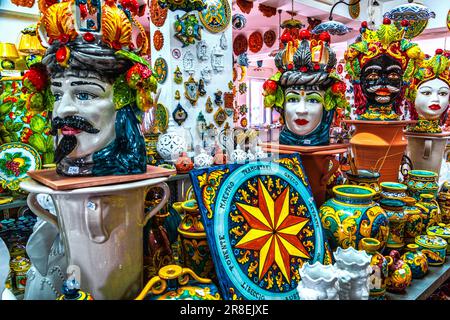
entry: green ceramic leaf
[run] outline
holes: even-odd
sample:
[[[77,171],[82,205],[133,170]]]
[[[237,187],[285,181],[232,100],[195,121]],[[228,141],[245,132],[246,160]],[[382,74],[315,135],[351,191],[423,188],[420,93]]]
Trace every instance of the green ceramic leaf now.
[[[39,153],[43,153],[46,151],[46,147],[44,138],[39,134],[34,134],[30,136],[29,140],[29,144],[36,149]]]
[[[276,100],[274,95],[267,95],[266,97],[265,95],[264,102],[264,106],[268,108],[274,107],[272,106],[275,104],[275,100]]]
[[[131,89],[126,82],[125,78],[122,74],[122,76],[118,77],[114,83],[113,86],[113,100],[116,110],[118,110],[123,107],[130,104],[136,100],[134,99],[136,99],[134,90]]]
[[[51,111],[53,111],[53,108],[55,101],[54,95],[52,93],[50,88],[48,88],[45,90],[44,99],[45,109]]]
[[[6,121],[4,124],[5,128],[8,132],[12,132],[13,130],[13,122],[11,121]]]
[[[152,67],[151,66],[146,60],[139,56],[131,52],[123,50],[120,50],[115,53],[115,54],[120,57],[125,58],[134,62],[139,63],[148,67]]]
[[[282,73],[280,72],[278,72],[274,74],[270,79],[271,80],[278,82],[281,77]]]
[[[30,123],[30,127],[32,131],[37,133],[41,133],[44,131],[46,122],[41,118],[42,117],[36,116],[32,118]]]
[[[279,85],[278,87],[275,96],[275,105],[281,108],[283,108],[284,100],[284,95],[283,91]]]
[[[48,136],[45,138],[46,150],[48,152],[53,152],[54,146],[54,140],[52,136]]]
[[[14,123],[13,127],[13,131],[16,132],[20,131],[23,127],[23,123],[19,122],[15,123]]]
[[[52,151],[53,152],[49,152],[43,153],[42,158],[44,164],[49,164],[54,162],[54,152]]]
[[[12,108],[12,104],[11,102],[7,102],[0,105],[0,114],[2,114],[2,115],[10,112]]]

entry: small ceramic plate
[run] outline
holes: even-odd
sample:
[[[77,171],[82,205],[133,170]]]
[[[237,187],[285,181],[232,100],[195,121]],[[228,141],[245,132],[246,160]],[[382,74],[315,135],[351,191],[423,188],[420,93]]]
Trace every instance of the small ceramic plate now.
[[[168,126],[169,118],[168,110],[167,109],[163,104],[159,103],[158,102],[155,112],[155,119],[156,125],[158,128],[160,132],[165,132]]]
[[[211,32],[216,33],[224,31],[228,26],[231,20],[231,9],[229,4],[227,0],[209,0],[206,8],[199,12],[199,16],[200,20],[207,30]]]
[[[167,77],[168,68],[166,60],[163,58],[160,57],[155,60],[155,62],[154,69],[156,78],[159,84],[160,82],[160,84],[164,83]]]
[[[29,145],[22,143],[8,143],[2,145],[0,148],[0,179],[3,188],[12,190],[14,191],[19,189],[19,184],[28,177],[27,172],[30,170],[37,170],[41,168],[41,159],[37,151]]]

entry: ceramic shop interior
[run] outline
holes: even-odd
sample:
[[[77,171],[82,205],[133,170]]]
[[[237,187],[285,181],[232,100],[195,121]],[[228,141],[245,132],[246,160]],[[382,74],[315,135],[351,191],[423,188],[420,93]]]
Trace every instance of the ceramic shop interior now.
[[[450,119],[450,3],[435,0],[0,0],[0,39],[0,300],[448,300],[450,296]]]

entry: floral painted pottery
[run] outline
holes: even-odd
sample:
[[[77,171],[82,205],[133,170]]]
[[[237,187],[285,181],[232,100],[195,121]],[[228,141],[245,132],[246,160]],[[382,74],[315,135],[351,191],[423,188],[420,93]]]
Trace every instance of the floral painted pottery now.
[[[338,300],[339,298],[337,287],[338,278],[335,269],[333,265],[324,265],[317,261],[313,264],[306,263],[299,269],[301,280],[297,288],[300,300]]]
[[[403,184],[394,182],[382,182],[380,185],[382,189],[381,194],[381,198],[395,199],[399,199],[401,200],[408,195],[406,194],[407,188],[407,186]]]
[[[65,281],[63,285],[63,295],[62,295],[55,300],[94,300],[94,299],[91,295],[91,294],[84,292],[80,290],[80,285],[75,279],[72,279]]]
[[[416,244],[408,244],[407,247],[406,252],[403,254],[401,259],[407,264],[408,264],[411,270],[413,279],[418,279],[424,277],[428,271],[428,260],[426,256],[419,250],[419,246]]]
[[[395,293],[400,293],[405,291],[407,287],[411,284],[412,278],[412,272],[408,264],[400,259],[400,253],[396,250],[392,250],[389,255],[393,261],[389,268],[389,274],[386,283],[387,287],[387,291]]]
[[[182,207],[185,212],[185,215],[180,223],[178,230],[180,235],[181,243],[183,264],[194,271],[199,276],[211,279],[215,277],[214,267],[209,248],[204,227],[196,200],[188,200],[182,203]]]
[[[386,257],[379,252],[381,245],[380,241],[376,239],[372,238],[363,238],[361,241],[361,245],[362,249],[366,251],[368,255],[372,256],[370,264],[372,268],[372,271],[369,278],[370,298],[372,300],[385,300],[386,284],[386,280],[388,276],[389,266],[392,262],[392,258],[388,256]]]
[[[435,172],[424,170],[410,170],[408,174],[406,181],[408,188],[408,194],[413,197],[419,201],[420,199],[420,195],[425,193],[433,195],[434,198],[437,198],[438,191],[439,187],[437,181],[439,176]]]
[[[183,174],[188,172],[194,168],[194,164],[191,159],[192,158],[188,157],[186,152],[183,152],[179,158],[177,160],[175,164],[176,170],[177,168],[177,173]]]
[[[345,173],[347,177],[347,184],[353,185],[357,185],[372,188],[376,193],[374,197],[375,200],[379,198],[381,189],[379,182],[380,174],[375,171],[361,169],[357,170],[357,174],[353,174],[351,170],[346,171]]]
[[[415,243],[415,237],[422,234],[425,229],[425,220],[427,216],[415,205],[417,201],[411,197],[406,197],[402,199],[406,204],[404,211],[406,219],[404,234],[405,243]]]
[[[420,235],[416,237],[415,243],[420,247],[422,253],[427,257],[429,266],[437,266],[441,265],[445,263],[446,256],[447,242],[442,238],[438,236],[424,235]]]
[[[320,214],[322,225],[329,240],[332,249],[339,247],[346,248],[351,247],[360,248],[360,242],[362,238],[370,237],[378,239],[381,243],[383,249],[388,238],[389,231],[388,218],[385,212],[373,199],[376,193],[373,189],[365,187],[353,185],[341,185],[333,188],[334,198],[327,201],[320,207]]]
[[[194,157],[194,164],[195,168],[202,168],[211,166],[214,162],[214,158],[205,151],[207,150],[201,149],[200,153]]]
[[[427,234],[431,236],[434,235],[434,236],[438,236],[444,239],[448,243],[447,248],[447,250],[446,254],[450,256],[450,226],[442,223],[440,223],[436,226],[431,226],[427,228]]]
[[[405,202],[401,200],[395,199],[386,199],[386,198],[379,201],[380,205],[385,211],[387,215],[389,222],[389,235],[387,241],[386,248],[393,249],[401,249],[404,245],[404,228],[405,230],[406,217],[404,212]]]
[[[424,222],[425,231],[428,227],[432,226],[437,225],[441,222],[440,217],[440,212],[439,207],[436,201],[432,195],[430,194],[421,194],[420,197],[420,201],[416,203],[416,206],[421,210],[425,217],[423,224]]]
[[[144,288],[135,300],[222,300],[217,288],[210,279],[200,277],[192,270],[188,268],[184,268],[178,265],[169,265],[163,267],[159,270],[158,275],[154,277],[146,284]]]
[[[357,250],[352,247],[349,247],[345,249],[338,247],[336,251],[334,252],[336,273],[339,279],[339,296],[340,300],[367,300],[369,297],[369,277],[371,273],[371,256],[367,254],[364,250]]]
[[[13,272],[12,276],[14,285],[14,292],[18,294],[23,293],[24,293],[26,285],[27,279],[27,273],[31,266],[30,260],[22,256],[17,256],[11,261],[10,265]]]

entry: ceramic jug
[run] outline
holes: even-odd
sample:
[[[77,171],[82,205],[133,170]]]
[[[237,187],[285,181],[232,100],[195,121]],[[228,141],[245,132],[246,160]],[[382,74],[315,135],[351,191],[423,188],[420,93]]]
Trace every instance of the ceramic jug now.
[[[386,248],[391,249],[401,249],[404,245],[404,234],[406,219],[404,211],[405,203],[404,201],[396,199],[389,199],[385,198],[380,200],[380,205],[385,211],[388,217],[389,223],[389,234],[386,246]]]
[[[301,279],[297,288],[300,300],[338,300],[339,298],[337,286],[338,279],[336,271],[333,265],[324,265],[317,261],[314,264],[304,263],[299,272]]]
[[[347,177],[347,184],[353,185],[357,185],[372,188],[376,193],[374,197],[374,201],[378,199],[380,195],[381,189],[379,181],[380,175],[378,172],[369,170],[359,169],[356,174],[353,174],[351,170],[346,171],[345,173]]]
[[[415,169],[424,170],[435,172],[439,175],[443,158],[448,139],[448,135],[447,137],[437,134],[422,134],[406,133],[406,135],[408,142],[406,154],[410,159]]]
[[[401,183],[393,182],[381,182],[380,185],[382,190],[380,196],[383,200],[383,198],[392,199],[399,199],[401,200],[408,195],[406,193],[407,189],[407,186]]]
[[[50,189],[33,180],[24,181],[21,186],[30,193],[27,200],[28,205],[33,212],[43,219],[52,223],[58,228],[64,243],[68,268],[67,273],[75,275],[83,291],[91,293],[94,298],[99,300],[112,299],[128,299],[136,296],[143,286],[143,228],[147,221],[163,207],[167,201],[170,191],[168,186],[163,182],[168,178],[157,178],[119,184],[77,189],[67,191]],[[150,212],[144,216],[144,204],[145,196],[150,186],[162,188],[164,194],[161,202]],[[38,193],[50,194],[55,205],[57,218],[40,206],[36,198]]]
[[[410,268],[408,264],[403,261],[400,257],[400,253],[396,250],[392,250],[389,255],[393,261],[389,268],[389,274],[386,283],[387,287],[387,291],[395,293],[400,293],[405,291],[407,287],[411,284],[412,278],[412,273]]]
[[[410,197],[406,197],[402,199],[406,204],[404,211],[406,219],[405,225],[404,236],[405,243],[409,244],[415,242],[415,237],[421,234],[425,230],[425,226],[424,222],[426,218],[426,215],[422,213],[422,211],[416,206],[416,202],[417,202],[414,198]]]
[[[410,196],[414,197],[419,202],[421,194],[432,194],[433,198],[437,198],[438,191],[439,187],[437,182],[438,178],[437,173],[431,171],[423,170],[412,170],[408,172],[406,180],[406,184],[408,188],[408,192]]]
[[[419,279],[424,277],[428,271],[428,261],[426,256],[422,253],[417,244],[407,244],[407,251],[403,254],[401,259],[410,267],[413,279]]]
[[[423,222],[424,224],[424,230],[425,230],[432,226],[437,225],[441,223],[439,206],[434,198],[431,194],[420,194],[420,201],[415,204],[421,211],[425,217]]]

